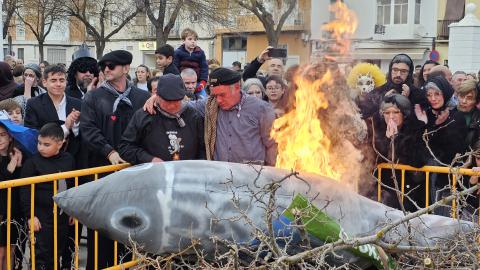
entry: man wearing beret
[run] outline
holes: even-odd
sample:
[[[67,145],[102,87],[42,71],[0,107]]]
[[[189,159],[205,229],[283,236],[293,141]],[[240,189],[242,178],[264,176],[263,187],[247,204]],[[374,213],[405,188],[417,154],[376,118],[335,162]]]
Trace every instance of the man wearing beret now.
[[[226,68],[218,68],[210,73],[210,82],[211,96],[207,99],[203,99],[188,103],[205,117],[205,142],[207,159],[240,163],[253,163],[274,166],[276,160],[277,146],[275,142],[270,136],[270,132],[275,116],[273,108],[266,102],[252,96],[243,94],[240,90],[241,74]],[[146,104],[144,108],[154,115],[153,105],[159,101],[152,97]]]
[[[89,159],[90,167],[102,166],[112,164],[117,164],[125,162],[120,156],[117,150],[121,137],[129,122],[133,114],[142,107],[145,102],[149,97],[149,93],[135,87],[127,78],[132,60],[132,54],[127,51],[121,50],[106,53],[99,61],[99,66],[104,74],[105,80],[96,90],[89,91],[85,94],[82,106],[82,113],[80,117],[80,130],[84,141],[89,147],[91,151]],[[99,234],[98,245],[98,268],[101,269],[113,265],[113,241]],[[93,231],[89,230],[88,237],[88,250],[87,269],[94,269],[94,244]]]
[[[155,107],[157,114],[151,115],[141,109],[135,113],[123,135],[122,139],[119,146],[119,153],[125,160],[133,164],[178,160],[205,159],[204,128],[203,117],[195,110],[184,101],[186,90],[181,76],[170,74],[162,75],[158,80],[157,92],[159,103]]]

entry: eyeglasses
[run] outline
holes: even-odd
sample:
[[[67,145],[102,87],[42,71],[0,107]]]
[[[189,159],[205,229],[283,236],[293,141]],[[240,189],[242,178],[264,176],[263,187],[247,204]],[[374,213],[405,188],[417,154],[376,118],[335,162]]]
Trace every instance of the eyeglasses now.
[[[27,77],[36,78],[36,75],[34,74],[24,73],[24,76]]]
[[[268,90],[279,90],[283,87],[279,86],[269,86],[265,88]]]
[[[107,67],[111,70],[115,69],[115,68],[118,64],[110,62],[111,63],[105,63],[100,65],[101,70],[104,71],[106,68]]]
[[[404,75],[408,74],[409,70],[407,69],[403,69],[393,68],[392,71],[392,73],[399,73],[403,75]]]

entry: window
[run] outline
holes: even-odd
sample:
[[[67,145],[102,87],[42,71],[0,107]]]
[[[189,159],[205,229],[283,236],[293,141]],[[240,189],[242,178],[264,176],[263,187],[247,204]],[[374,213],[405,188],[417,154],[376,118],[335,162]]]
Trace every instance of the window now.
[[[379,25],[383,25],[390,24],[391,10],[391,0],[377,0],[377,24]]]
[[[224,52],[225,51],[245,51],[247,46],[247,41],[246,37],[230,36],[224,36],[222,42]]]
[[[394,0],[394,24],[407,24],[408,20],[408,0]]]
[[[66,64],[66,49],[48,48],[47,51],[47,61],[52,64],[57,64],[61,63]]]
[[[24,48],[18,48],[17,58],[20,59],[24,60]]]
[[[408,24],[408,4],[409,0],[377,0],[377,25],[398,24]],[[415,24],[419,24],[420,20],[420,12],[421,0],[415,0]]]
[[[415,0],[415,16],[414,23],[416,24],[420,24],[420,12],[421,4],[421,0]]]
[[[16,39],[19,40],[25,40],[25,25],[22,23],[18,23],[15,28],[16,30]]]

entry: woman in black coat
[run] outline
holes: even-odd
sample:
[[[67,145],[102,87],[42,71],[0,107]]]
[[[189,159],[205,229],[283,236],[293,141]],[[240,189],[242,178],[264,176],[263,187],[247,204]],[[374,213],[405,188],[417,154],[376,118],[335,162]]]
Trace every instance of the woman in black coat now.
[[[428,145],[431,150],[428,157],[428,165],[441,166],[450,165],[457,153],[464,153],[466,149],[465,140],[467,128],[465,119],[461,113],[448,107],[449,101],[453,95],[454,91],[449,82],[443,76],[438,76],[429,79],[425,86],[425,92],[428,103],[428,108],[424,111],[418,106],[415,107],[415,113],[418,119],[426,124],[428,133],[427,139]],[[433,203],[450,193],[449,189],[445,188],[449,183],[448,175],[444,174],[431,174],[430,195],[430,201]],[[435,213],[448,216],[449,212],[447,208],[437,209]]]
[[[403,164],[415,167],[422,167],[426,162],[425,155],[426,149],[422,140],[422,134],[425,128],[425,123],[419,121],[413,115],[412,106],[408,98],[400,94],[386,95],[380,105],[380,116],[374,125],[375,131],[375,147],[379,156],[379,162],[387,162],[397,164]],[[424,181],[422,176],[412,172],[406,172],[405,177],[405,192],[411,200],[404,198],[404,206],[406,211],[414,211],[425,205],[425,196]],[[388,186],[382,188],[382,201],[389,206],[400,209],[400,201],[395,191],[395,184],[392,175],[392,170],[385,168],[382,172],[382,184]],[[401,170],[396,170],[395,175],[399,191],[401,191]]]

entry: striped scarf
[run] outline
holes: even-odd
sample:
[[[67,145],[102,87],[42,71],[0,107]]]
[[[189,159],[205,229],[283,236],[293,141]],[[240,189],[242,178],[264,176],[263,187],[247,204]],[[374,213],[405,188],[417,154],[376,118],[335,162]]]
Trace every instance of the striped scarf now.
[[[209,95],[206,105],[205,116],[205,138],[206,154],[207,160],[213,160],[215,148],[216,136],[217,121],[218,111],[219,110],[217,102],[215,98]]]

